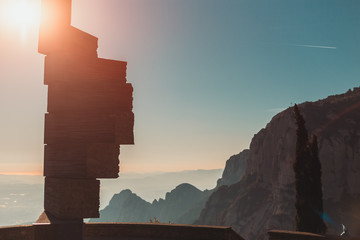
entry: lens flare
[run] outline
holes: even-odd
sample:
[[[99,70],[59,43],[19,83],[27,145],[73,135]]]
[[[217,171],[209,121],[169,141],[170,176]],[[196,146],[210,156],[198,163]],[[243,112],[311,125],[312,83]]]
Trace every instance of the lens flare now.
[[[22,38],[25,39],[31,26],[38,25],[40,20],[40,6],[39,1],[29,0],[10,0],[6,2],[1,6],[3,11],[2,13],[3,17],[3,21],[13,30],[18,30],[20,33]]]

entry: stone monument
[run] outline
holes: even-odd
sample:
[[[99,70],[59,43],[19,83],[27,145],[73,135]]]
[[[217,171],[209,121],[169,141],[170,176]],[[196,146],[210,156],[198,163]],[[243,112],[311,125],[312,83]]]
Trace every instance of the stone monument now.
[[[94,218],[99,217],[99,194],[100,184],[98,178],[117,178],[119,171],[120,144],[134,144],[133,134],[134,116],[132,109],[132,85],[126,82],[126,62],[98,58],[97,52],[98,44],[98,38],[71,26],[71,0],[42,0],[42,12],[39,36],[38,52],[45,55],[44,83],[48,86],[48,105],[45,117],[45,132],[44,141],[45,145],[44,164],[45,187],[44,200],[44,212],[34,226],[39,229],[45,225],[50,225],[54,226],[50,236],[43,236],[45,231],[38,231],[37,239],[79,239],[82,234],[83,218]],[[64,233],[64,229],[72,229],[70,234]]]

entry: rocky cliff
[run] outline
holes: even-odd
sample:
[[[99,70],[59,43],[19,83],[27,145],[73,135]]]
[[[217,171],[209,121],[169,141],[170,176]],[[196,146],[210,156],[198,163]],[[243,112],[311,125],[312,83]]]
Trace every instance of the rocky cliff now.
[[[295,122],[291,107],[275,116],[266,127],[258,132],[253,138],[250,146],[249,157],[245,174],[241,181],[231,186],[223,186],[211,195],[200,217],[195,223],[199,224],[232,226],[238,233],[246,239],[267,239],[267,230],[274,229],[293,230],[295,213],[294,201],[295,197],[293,167],[295,148]],[[351,234],[359,234],[360,208],[360,189],[358,185],[360,181],[360,88],[356,88],[344,94],[332,96],[316,102],[306,102],[298,106],[304,117],[309,133],[318,135],[319,143],[319,153],[322,166],[322,176],[324,203],[324,209],[329,232],[337,234],[341,232],[340,223],[347,225]]]
[[[244,150],[238,154],[232,156],[226,161],[226,165],[221,178],[217,181],[217,188],[224,185],[228,185],[229,186],[240,181],[243,176],[244,176],[246,168],[248,157],[249,159],[249,150],[247,149],[245,150]]]

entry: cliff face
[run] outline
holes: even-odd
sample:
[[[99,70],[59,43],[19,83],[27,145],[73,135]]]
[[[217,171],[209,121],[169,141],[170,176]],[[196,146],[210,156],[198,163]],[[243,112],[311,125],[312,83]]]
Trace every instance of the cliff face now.
[[[267,239],[267,231],[273,229],[294,230],[295,209],[294,204],[295,198],[293,165],[295,153],[295,122],[291,107],[275,116],[266,127],[258,132],[252,140],[245,175],[239,183],[229,186],[220,187],[210,198],[196,223],[199,224],[232,226],[238,233],[246,239]],[[310,134],[317,134],[319,141],[319,154],[322,165],[322,176],[324,203],[324,211],[328,214],[327,223],[330,233],[341,233],[340,223],[344,223],[353,234],[359,234],[358,224],[360,217],[360,189],[357,184],[360,183],[360,87],[344,94],[329,97],[313,103],[307,102],[298,106],[306,121],[306,126]]]
[[[245,149],[247,150],[244,150],[238,154],[232,156],[227,160],[225,168],[222,175],[222,178],[217,181],[217,187],[219,187],[225,185],[231,186],[229,185],[239,182],[244,175],[245,173],[248,157],[249,159],[249,150]]]

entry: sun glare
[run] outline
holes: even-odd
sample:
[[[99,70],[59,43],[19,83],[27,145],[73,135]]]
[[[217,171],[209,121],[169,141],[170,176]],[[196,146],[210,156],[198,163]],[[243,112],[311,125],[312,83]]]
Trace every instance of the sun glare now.
[[[5,4],[5,6],[2,6],[4,20],[7,25],[15,30],[19,30],[23,38],[27,36],[30,26],[38,25],[40,20],[40,6],[39,1],[31,0],[8,0]]]

